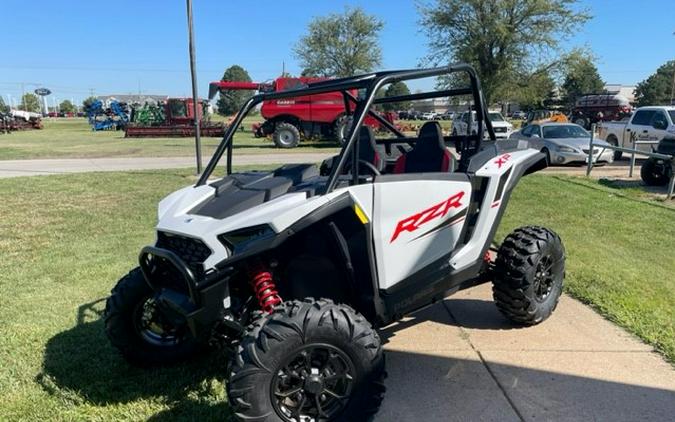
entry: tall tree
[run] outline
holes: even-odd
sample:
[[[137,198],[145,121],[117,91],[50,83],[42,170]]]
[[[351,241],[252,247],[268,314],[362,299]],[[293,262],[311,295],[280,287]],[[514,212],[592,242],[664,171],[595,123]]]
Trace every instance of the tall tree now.
[[[72,113],[76,111],[74,104],[69,100],[65,100],[61,102],[59,106],[59,110],[64,113]]]
[[[231,115],[237,113],[244,103],[247,98],[251,96],[252,92],[248,90],[230,90],[221,92],[220,97],[217,102],[217,109],[219,114],[224,115]],[[233,65],[226,69],[221,80],[226,81],[251,82],[252,80],[246,70],[242,67],[238,65]]]
[[[403,81],[399,81],[393,83],[388,86],[384,94],[384,97],[393,97],[403,95],[409,95],[410,91],[407,85]],[[408,100],[407,102],[385,103],[383,105],[383,109],[386,111],[390,111],[405,110],[409,108],[411,103]]]
[[[562,91],[563,102],[568,109],[573,107],[577,98],[585,94],[602,93],[604,88],[604,84],[595,65],[591,56],[582,52],[576,52],[569,55],[564,61],[564,80],[561,87]]]
[[[421,7],[421,26],[426,29],[429,40],[430,53],[427,60],[433,64],[446,64],[448,60],[466,62],[474,66],[481,80],[484,94],[488,103],[498,99],[531,74],[547,68],[555,61],[554,57],[560,55],[560,42],[591,17],[584,11],[576,11],[576,0],[436,0],[430,5]]]
[[[523,79],[514,87],[513,91],[509,91],[506,95],[509,100],[517,103],[522,110],[528,110],[546,108],[550,107],[554,102],[556,84],[552,76],[547,72],[538,72],[530,75]]]
[[[0,95],[0,113],[8,113],[10,109],[10,107],[5,103],[3,98]]]
[[[379,33],[385,24],[375,16],[366,14],[361,8],[347,9],[341,14],[331,14],[325,17],[319,17],[310,22],[307,35],[303,36],[294,48],[294,54],[300,61],[303,68],[303,74],[332,77],[344,77],[371,71],[381,64],[382,58],[381,50],[379,46]]]
[[[32,93],[26,93],[21,97],[21,102],[19,108],[22,110],[32,112],[41,112],[40,102],[38,96]]]
[[[635,94],[638,106],[671,104],[675,99],[675,60],[671,60],[659,67],[656,72],[638,84],[635,90]]]

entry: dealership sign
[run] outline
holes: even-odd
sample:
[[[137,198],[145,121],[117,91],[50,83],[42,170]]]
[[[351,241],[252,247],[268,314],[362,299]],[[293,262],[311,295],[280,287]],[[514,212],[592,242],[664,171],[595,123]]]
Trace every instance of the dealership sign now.
[[[51,94],[51,92],[49,89],[45,88],[38,88],[34,90],[35,94],[39,95],[40,96],[47,96]]]

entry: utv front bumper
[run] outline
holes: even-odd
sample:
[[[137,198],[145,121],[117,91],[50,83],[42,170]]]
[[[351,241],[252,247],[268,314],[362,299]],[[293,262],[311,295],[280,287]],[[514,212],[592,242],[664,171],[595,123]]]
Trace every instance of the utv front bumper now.
[[[187,323],[192,335],[198,339],[209,339],[214,323],[223,320],[224,305],[222,301],[229,296],[229,275],[233,269],[227,268],[197,279],[192,271],[179,256],[169,250],[153,246],[145,246],[139,256],[139,264],[146,281],[156,293],[155,300],[162,311],[173,321]]]

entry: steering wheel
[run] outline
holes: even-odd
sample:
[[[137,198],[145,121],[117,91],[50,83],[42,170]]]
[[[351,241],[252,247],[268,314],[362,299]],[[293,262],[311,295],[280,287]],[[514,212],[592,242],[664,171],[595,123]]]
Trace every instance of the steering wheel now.
[[[380,176],[381,172],[371,163],[367,161],[360,159],[358,160],[359,164],[364,166],[375,176]],[[352,161],[349,161],[345,166],[345,170],[349,170],[350,169],[352,165]]]

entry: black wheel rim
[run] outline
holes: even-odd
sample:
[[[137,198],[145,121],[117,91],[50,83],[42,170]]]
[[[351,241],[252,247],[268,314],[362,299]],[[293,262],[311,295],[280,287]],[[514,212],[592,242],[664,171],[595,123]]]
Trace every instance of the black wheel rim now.
[[[553,273],[555,261],[553,259],[550,255],[546,255],[541,258],[536,267],[533,287],[536,300],[542,302],[548,298],[553,290],[555,283],[555,276]]]
[[[143,340],[152,345],[164,347],[177,345],[185,338],[185,330],[170,323],[166,319],[157,308],[156,302],[153,298],[149,298],[137,305],[134,315],[134,321],[136,330],[138,334]]]
[[[295,422],[323,421],[333,419],[342,412],[349,401],[354,382],[354,367],[350,358],[344,353],[335,347],[327,344],[313,344],[304,346],[292,353],[279,367],[271,383],[271,394],[272,402],[277,413],[284,421]]]

